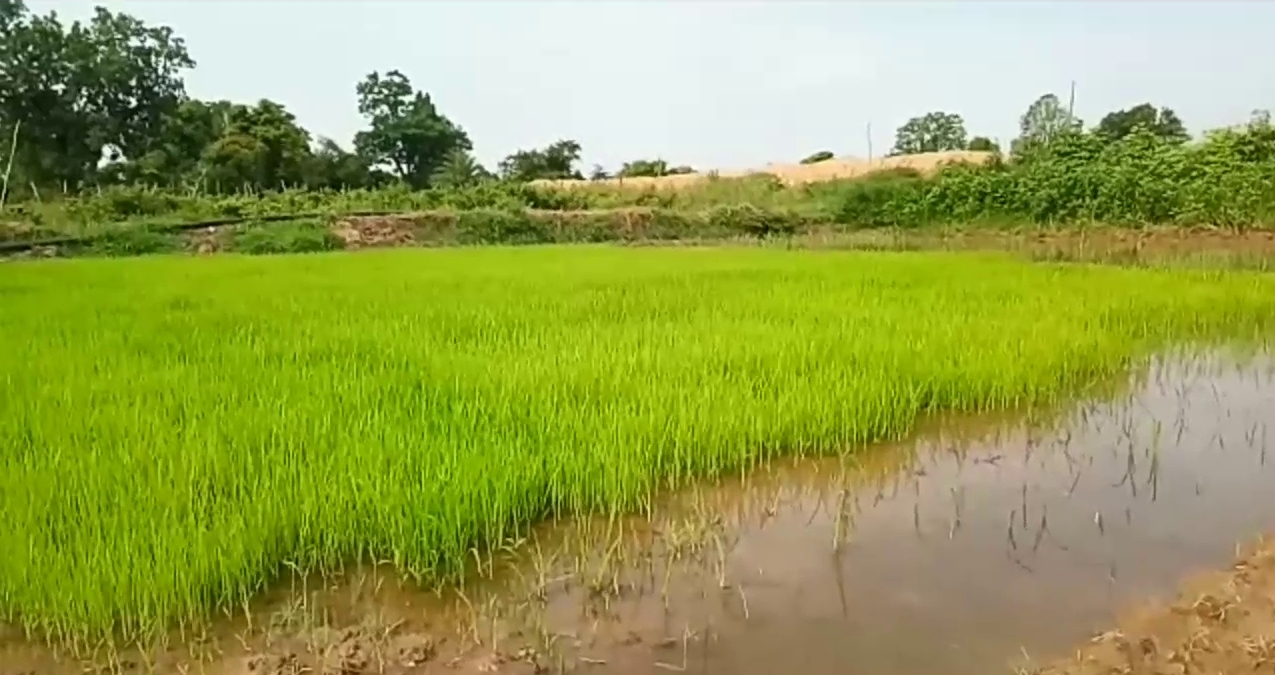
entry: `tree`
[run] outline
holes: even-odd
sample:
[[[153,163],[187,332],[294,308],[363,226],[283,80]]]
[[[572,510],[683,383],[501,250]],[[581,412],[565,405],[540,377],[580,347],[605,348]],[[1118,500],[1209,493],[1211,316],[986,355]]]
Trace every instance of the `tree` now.
[[[1020,119],[1020,136],[1012,142],[1011,149],[1016,156],[1047,145],[1065,134],[1079,133],[1083,127],[1083,123],[1074,117],[1068,109],[1063,106],[1056,95],[1049,93],[1042,96],[1032,103]]]
[[[1174,111],[1167,107],[1157,109],[1149,103],[1142,103],[1134,107],[1110,113],[1103,117],[1096,130],[1098,135],[1109,141],[1119,140],[1131,134],[1136,127],[1144,127],[1155,136],[1163,140],[1175,143],[1181,143],[1190,139],[1190,135]]]
[[[966,132],[963,121],[960,115],[936,111],[911,119],[897,130],[895,145],[891,154],[901,155],[966,149]]]
[[[370,128],[355,135],[355,147],[372,165],[386,165],[393,174],[415,188],[427,187],[431,178],[454,150],[472,151],[472,144],[466,132],[438,111],[429,94],[414,90],[408,78],[399,71],[393,69],[382,76],[377,72],[370,73],[356,88],[359,112],[369,119]]]
[[[981,135],[971,138],[966,148],[971,151],[990,152],[1000,152],[999,145],[989,138]]]
[[[214,186],[220,185],[222,189],[236,189],[245,185],[264,190],[272,190],[304,183],[306,167],[312,159],[309,133],[298,125],[294,116],[278,103],[263,99],[255,107],[235,106],[229,113],[229,122],[222,136],[205,149],[202,159],[206,180]]]
[[[160,138],[164,120],[186,99],[181,71],[195,66],[182,41],[167,27],[151,27],[128,15],[98,7],[88,24],[77,21],[66,28],[53,11],[45,16],[31,15],[22,0],[0,0],[0,127],[9,128],[21,122],[23,142],[16,160],[25,179],[43,184],[80,185],[92,179],[104,152],[116,159],[139,157],[150,151]]]
[[[164,117],[158,136],[149,151],[123,165],[121,177],[123,181],[144,183],[151,185],[172,185],[198,183],[202,176],[201,158],[207,147],[223,136],[230,124],[231,114],[238,106],[228,101],[209,102],[192,99],[183,102],[171,113]]]
[[[332,139],[320,137],[311,150],[309,159],[303,170],[303,183],[311,189],[353,189],[369,187],[376,183],[371,169],[365,158],[355,153],[348,152]]]
[[[434,187],[451,189],[471,186],[490,178],[489,172],[467,151],[458,148],[453,150],[431,178],[431,183]]]
[[[573,179],[582,180],[584,176],[574,167],[580,158],[582,147],[577,141],[564,139],[555,142],[541,150],[520,150],[508,156],[500,162],[498,169],[501,176],[508,180],[520,181]]]
[[[672,167],[663,159],[656,159],[652,160],[637,160],[625,163],[616,175],[620,177],[636,177],[640,176],[655,177],[671,175],[694,173],[694,168],[685,165]]]
[[[607,179],[611,178],[610,174],[606,171],[602,165],[598,164],[594,164],[590,173],[589,179],[593,181],[607,180]]]
[[[834,157],[834,153],[825,150],[814,153],[802,159],[800,163],[804,165],[813,164],[829,160]]]

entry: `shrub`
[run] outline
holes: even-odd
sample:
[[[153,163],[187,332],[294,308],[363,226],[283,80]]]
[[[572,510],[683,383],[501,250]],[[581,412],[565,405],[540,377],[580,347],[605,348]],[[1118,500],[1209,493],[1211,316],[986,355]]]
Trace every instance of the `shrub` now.
[[[342,240],[334,234],[326,224],[318,221],[311,220],[274,224],[255,224],[247,226],[235,232],[231,240],[230,251],[252,254],[307,253],[340,249],[344,246]]]

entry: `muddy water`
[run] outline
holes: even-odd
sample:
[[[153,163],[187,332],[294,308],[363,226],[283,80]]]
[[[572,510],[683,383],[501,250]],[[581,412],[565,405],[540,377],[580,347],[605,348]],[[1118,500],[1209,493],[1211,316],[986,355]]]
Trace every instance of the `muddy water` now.
[[[255,673],[316,672],[533,672],[856,673],[887,675],[994,673],[1063,656],[1112,621],[1116,609],[1171,593],[1185,574],[1228,563],[1238,543],[1275,528],[1275,436],[1275,359],[1213,356],[1157,359],[1117,394],[1030,419],[936,419],[913,441],[893,447],[875,447],[842,459],[796,462],[678,494],[647,518],[589,520],[541,527],[515,551],[481,560],[476,580],[450,592],[427,593],[396,581],[388,569],[362,569],[337,580],[295,580],[261,601],[249,617],[212,628],[201,640],[124,659],[163,672]],[[11,644],[0,659],[37,673],[56,666],[45,653]]]

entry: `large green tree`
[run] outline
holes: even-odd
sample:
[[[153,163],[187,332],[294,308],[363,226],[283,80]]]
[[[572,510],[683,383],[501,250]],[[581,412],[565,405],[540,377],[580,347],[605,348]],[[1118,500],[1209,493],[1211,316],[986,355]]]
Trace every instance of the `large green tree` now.
[[[965,150],[967,135],[962,117],[957,114],[935,111],[911,119],[897,130],[895,144],[891,154],[900,155],[957,150]]]
[[[1129,135],[1138,127],[1143,127],[1154,135],[1166,141],[1181,143],[1189,140],[1190,136],[1181,120],[1173,110],[1167,107],[1157,109],[1149,103],[1143,103],[1127,109],[1112,112],[1103,117],[1096,129],[1098,135],[1108,140],[1119,140]]]
[[[311,161],[310,134],[297,124],[295,116],[278,103],[263,99],[254,106],[235,106],[228,115],[228,123],[222,136],[205,148],[201,159],[207,186],[223,190],[250,187],[266,191],[304,184],[307,166]]]
[[[414,90],[409,79],[399,71],[392,70],[383,75],[372,71],[356,88],[359,112],[369,120],[370,128],[357,134],[355,138],[355,150],[375,165],[383,165],[409,185],[417,188],[428,187],[431,178],[454,150],[472,151],[472,144],[466,132],[438,111],[429,94]]]
[[[21,124],[19,149],[15,162],[22,178],[33,183],[74,187],[91,181],[104,154],[129,158],[145,155],[160,142],[165,121],[186,98],[181,73],[194,65],[182,41],[167,27],[152,27],[131,16],[98,7],[89,21],[64,25],[55,11],[43,16],[32,14],[21,0],[0,0],[0,125],[5,132]]]

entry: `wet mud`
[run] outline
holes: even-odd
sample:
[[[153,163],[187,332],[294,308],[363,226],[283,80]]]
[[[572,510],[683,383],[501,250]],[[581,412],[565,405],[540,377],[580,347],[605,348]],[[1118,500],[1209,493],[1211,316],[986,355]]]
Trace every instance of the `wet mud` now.
[[[0,646],[0,673],[146,672],[230,675],[302,673],[818,673],[894,675],[1036,672],[1058,673],[1249,672],[1214,668],[1213,651],[1187,650],[1211,670],[1172,670],[1192,637],[1207,629],[1210,649],[1244,651],[1248,666],[1272,668],[1261,628],[1275,624],[1275,558],[1264,547],[1235,564],[1236,546],[1275,528],[1275,459],[1265,449],[1275,441],[1275,359],[1218,353],[1158,358],[1121,388],[1062,410],[1025,412],[994,418],[933,419],[908,443],[859,449],[840,458],[775,464],[761,471],[672,495],[649,514],[544,524],[508,550],[480,555],[466,584],[432,591],[415,587],[384,567],[363,567],[335,577],[288,579],[241,614],[142,650],[105,650],[78,660],[11,637]],[[1211,569],[1202,586],[1179,586]]]
[[[1211,673],[1237,674],[1275,672],[1275,541],[1261,540],[1240,555],[1230,568],[1193,577],[1173,602],[1151,603],[1127,612],[1117,626],[1097,636],[1077,650],[1075,656],[1034,672],[1030,675],[1107,675]]]

